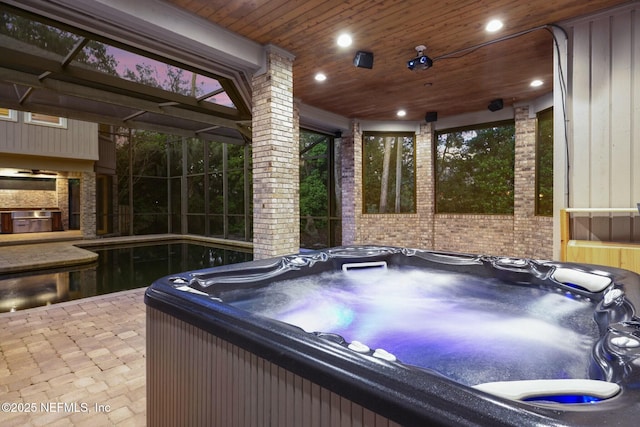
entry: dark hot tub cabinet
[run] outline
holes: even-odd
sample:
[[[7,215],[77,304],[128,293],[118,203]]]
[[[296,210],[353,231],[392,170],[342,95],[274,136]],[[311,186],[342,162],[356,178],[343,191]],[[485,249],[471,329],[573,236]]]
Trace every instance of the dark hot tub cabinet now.
[[[636,426],[640,419],[640,323],[633,308],[640,305],[640,276],[627,270],[546,261],[460,254],[391,247],[343,247],[178,274],[158,280],[146,290],[147,320],[147,415],[149,425],[254,426],[428,426],[432,425],[539,426]]]

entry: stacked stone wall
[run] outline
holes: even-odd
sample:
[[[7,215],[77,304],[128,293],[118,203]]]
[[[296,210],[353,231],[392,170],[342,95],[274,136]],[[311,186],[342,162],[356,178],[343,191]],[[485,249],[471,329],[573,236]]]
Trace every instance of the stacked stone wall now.
[[[97,224],[96,209],[96,174],[92,172],[84,172],[81,174],[80,187],[80,204],[81,208],[80,219],[80,227],[83,238],[90,239],[96,237],[96,228]]]

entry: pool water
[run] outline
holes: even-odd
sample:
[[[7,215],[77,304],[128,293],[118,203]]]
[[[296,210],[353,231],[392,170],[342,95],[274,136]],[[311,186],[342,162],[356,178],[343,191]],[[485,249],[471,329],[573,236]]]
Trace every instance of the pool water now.
[[[244,310],[295,325],[309,332],[338,334],[348,342],[358,341],[373,349],[381,348],[394,355],[403,363],[434,370],[463,384],[472,385],[490,381],[541,379],[588,379],[591,360],[586,356],[600,335],[593,317],[594,303],[587,298],[530,285],[519,286],[494,279],[434,270],[405,267],[381,271],[327,272],[315,277],[277,281],[249,293],[232,290],[217,295],[226,303]]]
[[[20,273],[8,275],[0,275],[0,312],[14,311],[115,292],[149,286],[155,280],[164,276],[188,270],[200,269],[252,260],[252,253],[209,245],[180,242],[173,243],[135,244],[86,248],[99,254],[97,262],[84,266],[76,266],[64,269]]]

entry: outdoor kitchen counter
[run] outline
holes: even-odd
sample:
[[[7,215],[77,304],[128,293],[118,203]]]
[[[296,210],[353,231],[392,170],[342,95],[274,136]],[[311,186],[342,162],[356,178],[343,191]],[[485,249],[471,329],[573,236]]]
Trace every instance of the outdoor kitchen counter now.
[[[0,232],[5,233],[25,233],[38,232],[63,231],[62,220],[62,215],[60,210],[42,209],[40,210],[18,210],[4,211],[0,212]]]

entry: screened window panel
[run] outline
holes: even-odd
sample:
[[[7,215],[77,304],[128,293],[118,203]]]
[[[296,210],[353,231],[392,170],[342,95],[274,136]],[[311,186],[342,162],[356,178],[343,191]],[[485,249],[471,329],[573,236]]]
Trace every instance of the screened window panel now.
[[[415,209],[415,135],[407,133],[365,133],[363,137],[363,213],[373,214],[378,213],[384,214],[395,213],[414,213]]]
[[[436,213],[505,214],[513,214],[514,196],[514,172],[515,126],[513,121],[508,121],[467,128],[441,131],[436,134],[435,158],[436,204]]]

